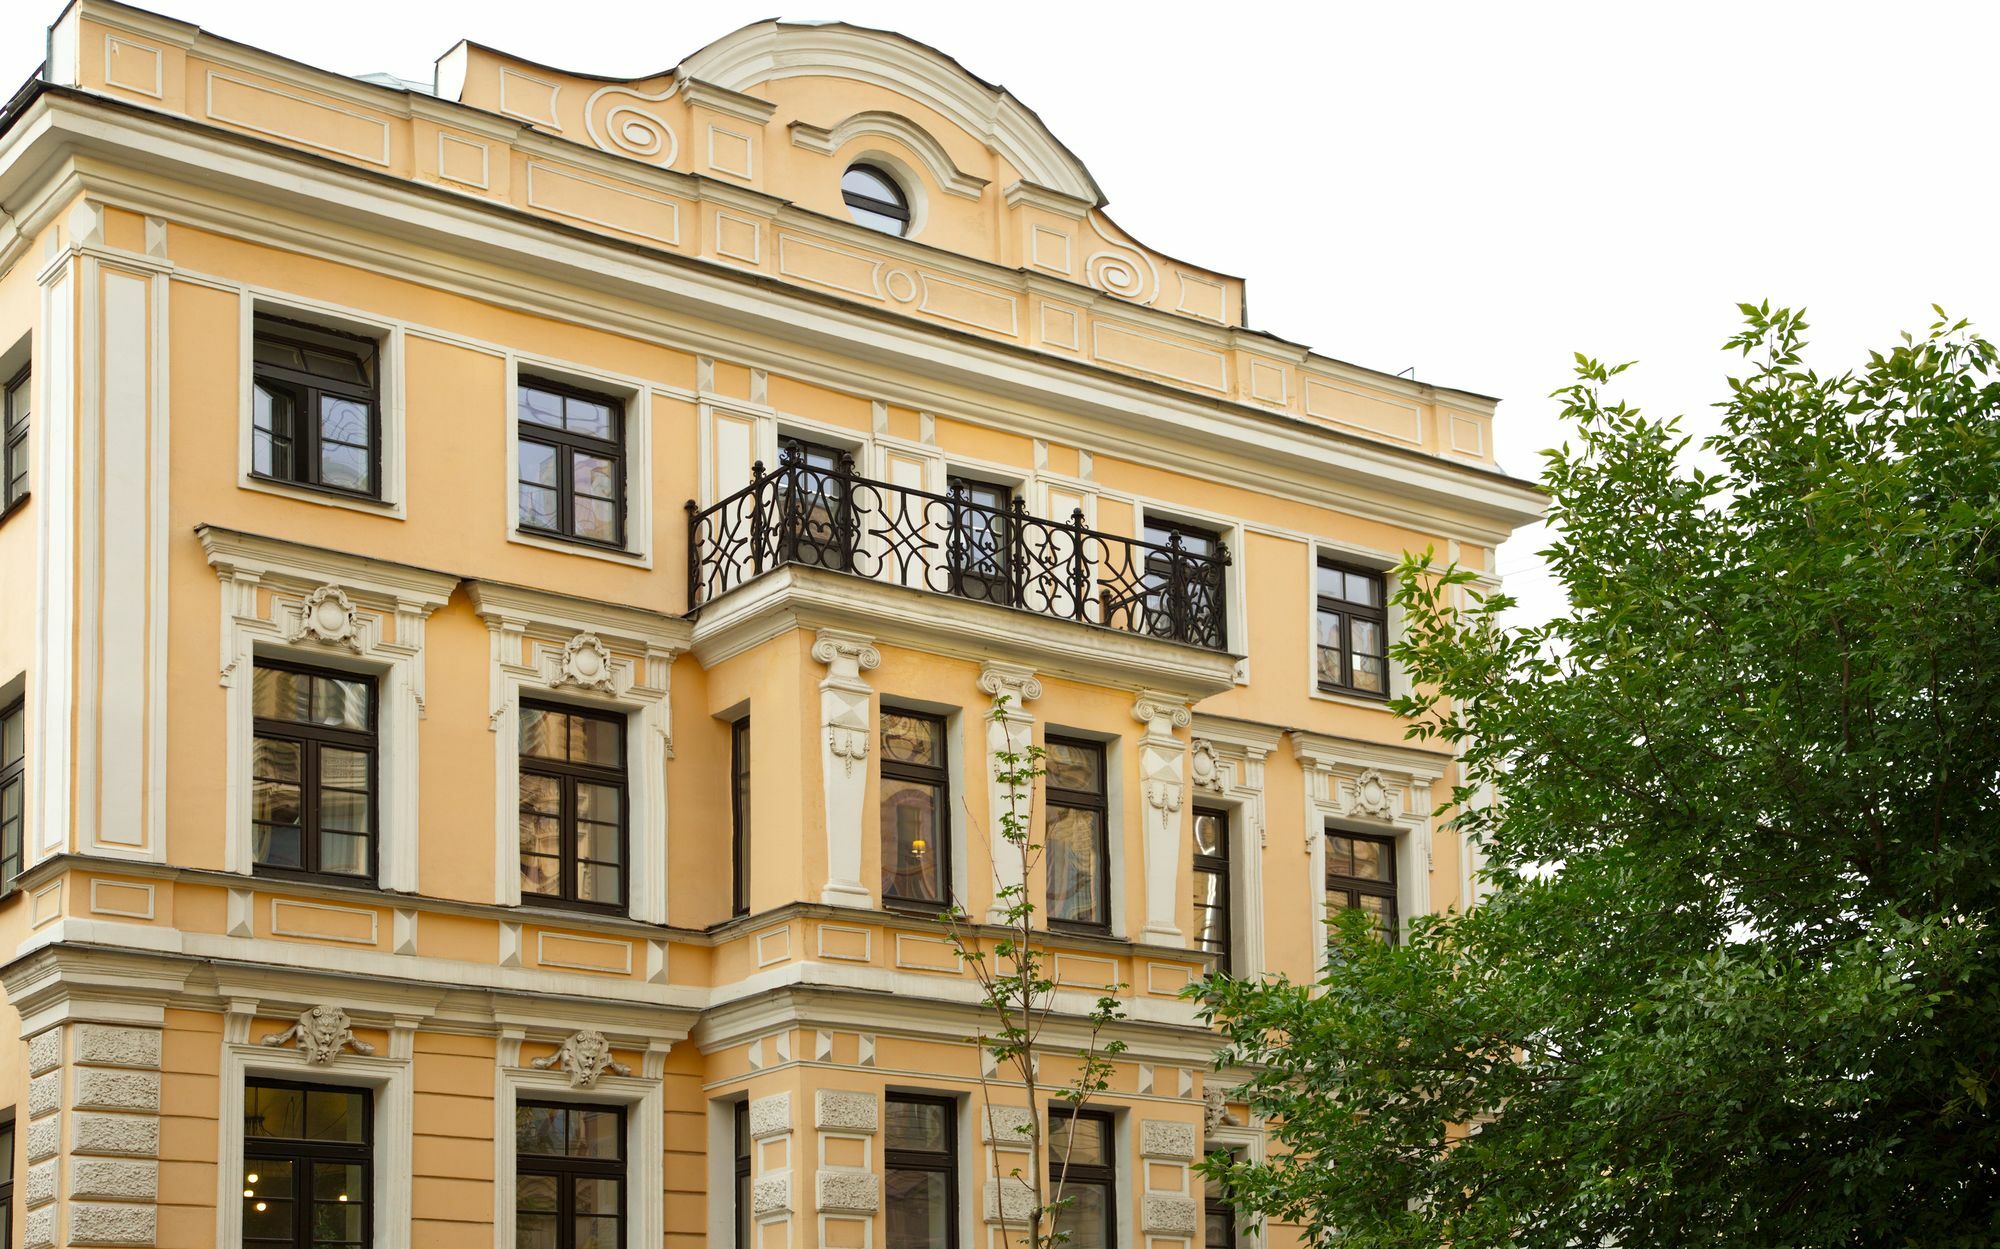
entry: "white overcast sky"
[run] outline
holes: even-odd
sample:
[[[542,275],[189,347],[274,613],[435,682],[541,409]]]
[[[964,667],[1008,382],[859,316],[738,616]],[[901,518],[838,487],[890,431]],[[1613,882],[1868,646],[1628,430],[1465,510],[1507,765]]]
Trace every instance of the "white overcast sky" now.
[[[1988,4],[1694,3],[1617,4],[1363,3],[1096,4],[1039,0],[802,0],[813,8],[778,11],[774,0],[569,0],[557,5],[496,0],[161,0],[148,6],[223,35],[343,73],[384,71],[428,81],[432,61],[462,36],[572,70],[629,77],[662,70],[736,26],[768,17],[831,18],[901,31],[955,56],[974,73],[1012,89],[1093,171],[1118,222],[1153,247],[1248,279],[1250,324],[1345,360],[1502,397],[1497,448],[1508,471],[1534,477],[1540,450],[1562,438],[1549,392],[1567,382],[1573,352],[1642,362],[1624,392],[1654,413],[1683,412],[1703,432],[1730,362],[1718,349],[1735,325],[1737,301],[1766,299],[1809,308],[1822,368],[1845,369],[1861,350],[1928,323],[1933,301],[2000,334],[2000,249],[1994,241],[1997,6]],[[34,71],[59,0],[0,2],[0,73],[10,87]],[[1535,559],[1532,530],[1503,549],[1500,568],[1536,616],[1559,603]]]

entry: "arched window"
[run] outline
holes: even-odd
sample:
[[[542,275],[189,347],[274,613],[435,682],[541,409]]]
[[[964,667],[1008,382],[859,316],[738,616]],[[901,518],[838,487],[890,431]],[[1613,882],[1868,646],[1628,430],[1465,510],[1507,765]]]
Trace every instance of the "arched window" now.
[[[906,235],[910,229],[911,213],[908,198],[895,180],[880,168],[866,164],[857,164],[848,168],[841,181],[843,200],[855,221],[869,228],[897,236]]]

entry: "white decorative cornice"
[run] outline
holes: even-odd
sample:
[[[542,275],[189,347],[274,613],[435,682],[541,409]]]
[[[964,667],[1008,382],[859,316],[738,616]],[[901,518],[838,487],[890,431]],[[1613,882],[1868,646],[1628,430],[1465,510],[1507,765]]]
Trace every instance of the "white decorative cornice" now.
[[[1004,191],[1004,199],[1010,209],[1024,204],[1079,221],[1094,207],[1089,201],[1027,181],[1021,180],[1010,184]]]
[[[310,1065],[329,1065],[348,1048],[361,1055],[373,1055],[374,1046],[356,1039],[346,1012],[338,1007],[315,1005],[305,1010],[293,1025],[280,1033],[266,1035],[260,1043],[270,1048],[294,1043]]]
[[[544,628],[569,640],[586,633],[614,646],[618,643],[676,654],[688,648],[693,628],[681,617],[499,582],[475,579],[467,582],[475,612],[492,625],[497,624],[520,628]]]
[[[559,1069],[567,1072],[572,1087],[589,1089],[607,1072],[623,1077],[633,1074],[628,1066],[613,1059],[611,1044],[603,1034],[590,1029],[581,1029],[568,1036],[554,1053],[532,1061],[530,1065],[539,1070]]]
[[[776,111],[775,103],[745,93],[693,78],[679,79],[681,97],[687,104],[707,108],[760,126],[768,122]]]
[[[279,580],[307,591],[331,584],[342,588],[349,596],[358,594],[407,604],[427,614],[445,603],[461,578],[457,575],[210,525],[198,525],[196,532],[209,563],[220,576],[259,581]]]

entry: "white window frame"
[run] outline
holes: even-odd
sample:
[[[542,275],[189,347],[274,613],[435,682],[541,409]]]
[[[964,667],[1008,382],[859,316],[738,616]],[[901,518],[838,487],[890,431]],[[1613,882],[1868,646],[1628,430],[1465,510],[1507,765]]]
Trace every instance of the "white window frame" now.
[[[1265,761],[1278,745],[1281,734],[1276,730],[1261,730],[1238,723],[1209,718],[1197,713],[1192,723],[1188,805],[1227,810],[1230,819],[1231,937],[1235,976],[1252,980],[1266,972],[1264,879],[1266,842]]]
[[[254,667],[260,656],[368,674],[377,680],[377,872],[374,880],[355,880],[356,886],[412,893],[419,892],[419,720],[423,717],[425,624],[430,614],[447,601],[459,578],[217,528],[203,528],[199,535],[221,589],[220,678],[225,688],[226,778],[224,868],[252,876],[253,834],[250,795]],[[347,603],[347,618],[330,630],[303,620],[304,607],[316,595],[335,606]]]
[[[688,647],[693,627],[683,619],[513,586],[477,581],[471,583],[473,608],[489,627],[489,728],[495,736],[495,898],[501,905],[523,906],[519,877],[519,717],[522,698],[574,705],[580,709],[622,713],[626,718],[627,819],[629,852],[626,915],[642,922],[667,923],[667,798],[665,758],[671,744],[670,671],[673,658]],[[601,684],[593,685],[571,661],[572,650],[602,648]],[[561,906],[532,907],[552,917],[566,914]]]
[[[1395,839],[1399,939],[1406,939],[1413,919],[1432,910],[1432,786],[1443,777],[1448,758],[1413,751],[1375,746],[1294,730],[1290,735],[1303,780],[1305,850],[1309,860],[1310,910],[1315,979],[1326,967],[1325,920],[1326,835],[1330,832],[1351,832]]]
[[[405,368],[406,337],[403,323],[349,308],[286,293],[244,287],[239,298],[239,487],[311,503],[401,519],[407,518]],[[372,339],[377,343],[380,498],[370,499],[260,478],[253,473],[254,351],[254,319],[259,312]]]
[[[654,543],[652,461],[652,389],[646,381],[569,362],[510,350],[505,353],[505,475],[501,484],[505,531],[511,543],[649,569],[654,566]],[[519,437],[519,387],[524,373],[531,379],[538,378],[615,397],[623,403],[624,493],[624,547],[615,549],[541,534],[521,527],[518,506]]]
[[[626,1112],[626,1244],[633,1246],[660,1245],[664,1231],[664,1141],[663,1050],[646,1054],[645,1070],[638,1076],[621,1076],[605,1071],[588,1088],[573,1084],[569,1073],[523,1066],[519,1060],[520,1038],[503,1038],[503,1051],[496,1075],[495,1120],[494,1249],[516,1249],[515,1208],[518,1168],[515,1114],[520,1099],[623,1107]]]
[[[392,1027],[389,1056],[368,1056],[342,1051],[327,1065],[310,1064],[302,1050],[249,1043],[250,1016],[232,1012],[221,1054],[218,1157],[219,1179],[215,1244],[242,1244],[243,1153],[246,1139],[243,1122],[245,1080],[260,1077],[364,1088],[374,1095],[371,1194],[374,1243],[382,1245],[408,1244],[411,1228],[413,1157],[413,1031]]]
[[[1406,667],[1387,653],[1405,632],[1404,612],[1391,601],[1394,589],[1389,577],[1401,558],[1387,551],[1317,538],[1308,544],[1306,647],[1305,681],[1307,697],[1325,702],[1386,712],[1387,701],[1409,694],[1411,686]],[[1317,682],[1318,593],[1317,576],[1322,557],[1359,568],[1382,573],[1385,604],[1385,656],[1388,675],[1387,700],[1322,689]]]

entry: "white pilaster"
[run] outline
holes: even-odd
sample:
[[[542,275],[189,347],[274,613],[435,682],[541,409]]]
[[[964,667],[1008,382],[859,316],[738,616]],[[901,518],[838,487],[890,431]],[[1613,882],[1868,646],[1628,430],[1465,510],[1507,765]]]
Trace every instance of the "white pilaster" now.
[[[829,670],[821,684],[822,760],[829,874],[820,899],[827,905],[873,907],[873,893],[861,881],[862,847],[862,812],[867,779],[867,761],[873,732],[872,690],[860,673],[880,666],[880,654],[868,636],[842,630],[822,629],[817,635],[811,656]]]
[[[1145,890],[1145,921],[1139,940],[1160,944],[1179,945],[1183,938],[1176,921],[1176,905],[1183,892],[1179,889],[1180,870],[1184,862],[1181,813],[1185,798],[1184,764],[1185,743],[1175,736],[1175,730],[1188,728],[1192,717],[1184,699],[1154,691],[1142,691],[1133,707],[1133,717],[1146,728],[1139,749],[1139,770],[1142,795],[1142,835]]]
[[[1003,753],[1023,757],[1031,744],[1033,716],[1025,709],[1025,702],[1041,697],[1043,687],[1032,670],[1020,665],[989,661],[982,669],[978,683],[980,689],[993,697],[998,715],[989,716],[986,723],[987,769],[989,798],[987,840],[991,851],[994,893],[986,919],[991,923],[1007,923],[1007,905],[999,891],[1022,884],[1022,858],[1006,842],[1002,822],[1008,803],[1007,787],[998,777],[1009,768],[1000,757]],[[1021,795],[1023,807],[1017,814],[1027,819],[1033,792],[1024,786]]]

